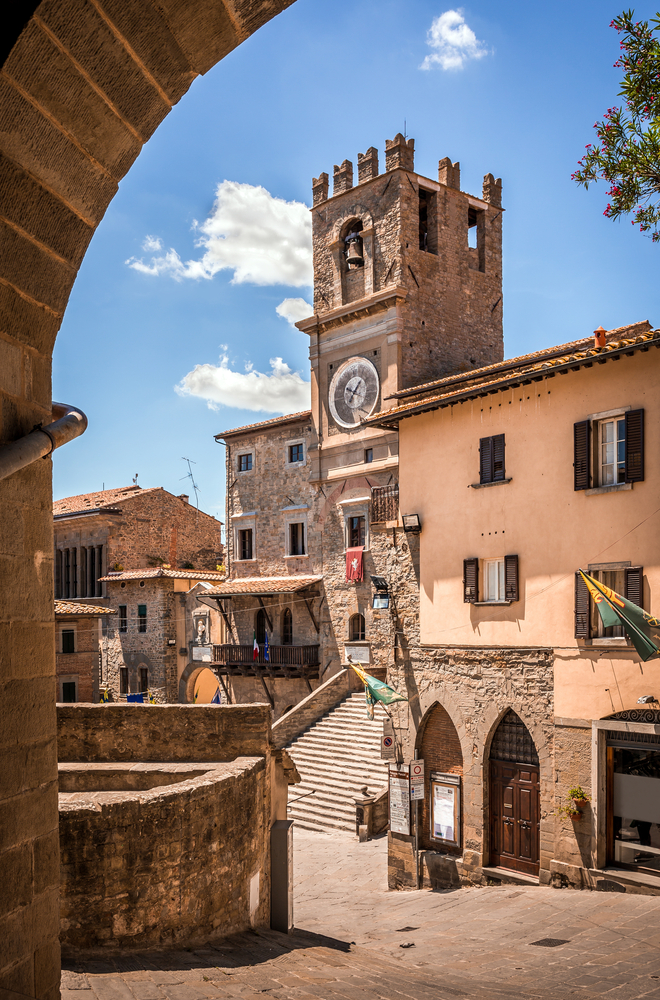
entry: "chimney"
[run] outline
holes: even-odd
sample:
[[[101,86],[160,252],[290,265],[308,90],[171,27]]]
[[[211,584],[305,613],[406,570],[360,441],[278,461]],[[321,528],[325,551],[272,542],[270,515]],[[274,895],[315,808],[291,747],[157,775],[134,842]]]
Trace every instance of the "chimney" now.
[[[594,344],[595,348],[602,348],[606,346],[606,330],[601,326],[594,331]]]
[[[189,503],[189,495],[183,494],[182,494],[178,497],[185,503]]]

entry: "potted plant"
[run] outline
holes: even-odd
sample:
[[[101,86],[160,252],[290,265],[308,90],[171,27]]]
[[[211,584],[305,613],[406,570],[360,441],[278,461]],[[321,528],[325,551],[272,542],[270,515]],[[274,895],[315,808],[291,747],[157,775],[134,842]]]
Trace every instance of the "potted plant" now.
[[[567,795],[567,804],[560,807],[558,811],[559,815],[564,815],[574,821],[579,820],[582,816],[582,810],[590,798],[579,784],[570,788]]]

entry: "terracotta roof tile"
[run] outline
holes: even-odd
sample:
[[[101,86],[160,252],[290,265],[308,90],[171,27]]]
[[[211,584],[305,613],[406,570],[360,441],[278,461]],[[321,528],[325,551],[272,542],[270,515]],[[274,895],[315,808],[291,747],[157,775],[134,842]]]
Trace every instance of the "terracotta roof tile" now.
[[[242,426],[225,431],[215,435],[214,438],[219,439],[263,428],[269,428],[277,425],[300,420],[311,418],[311,410],[306,410],[295,413],[277,417],[264,421]]]
[[[100,616],[117,614],[117,610],[109,608],[58,600],[55,600],[55,615],[77,615]]]
[[[138,493],[141,495],[161,487],[143,488],[136,485],[131,486],[105,490],[64,498],[53,503],[53,512],[54,516],[114,506],[123,500],[130,499]]]
[[[151,568],[134,569],[111,572],[106,576],[99,579],[108,582],[160,578],[197,580],[202,581],[221,581],[225,579],[225,573],[210,571],[200,571],[193,569],[172,570],[161,567],[149,567]]]
[[[293,593],[319,582],[323,579],[322,575],[311,575],[301,576],[271,577],[249,577],[227,581],[219,586],[207,590],[205,596],[220,596],[261,595],[285,593]]]
[[[528,357],[536,359],[535,363],[503,371],[491,380],[487,378],[488,369],[481,369],[471,373],[475,377],[469,383],[451,386],[452,380],[444,380],[445,384],[437,387],[448,390],[406,403],[375,415],[363,422],[367,425],[389,426],[406,417],[472,398],[496,392],[514,382],[518,384],[529,377],[538,379],[553,369],[577,367],[593,364],[594,360],[603,363],[610,357],[645,348],[646,344],[654,343],[660,346],[660,330],[652,330],[637,336],[608,341],[605,347],[595,349],[592,338],[587,349],[576,350],[557,356],[546,356],[552,352],[539,352]]]

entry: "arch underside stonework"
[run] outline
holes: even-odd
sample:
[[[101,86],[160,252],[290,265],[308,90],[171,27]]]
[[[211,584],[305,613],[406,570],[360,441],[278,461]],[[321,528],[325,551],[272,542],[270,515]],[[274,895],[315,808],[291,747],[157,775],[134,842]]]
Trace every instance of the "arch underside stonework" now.
[[[39,4],[17,1],[2,17],[3,66],[0,81],[0,446],[51,420],[51,354],[73,284],[90,241],[121,181],[147,140],[195,80],[294,0],[46,0]],[[10,820],[3,824],[0,857],[18,880],[0,914],[0,986],[46,1000],[59,996],[59,875],[55,704],[52,699],[55,672],[53,578],[52,464],[43,459],[0,483],[0,555],[3,564],[0,579],[0,741],[3,778],[0,813]]]

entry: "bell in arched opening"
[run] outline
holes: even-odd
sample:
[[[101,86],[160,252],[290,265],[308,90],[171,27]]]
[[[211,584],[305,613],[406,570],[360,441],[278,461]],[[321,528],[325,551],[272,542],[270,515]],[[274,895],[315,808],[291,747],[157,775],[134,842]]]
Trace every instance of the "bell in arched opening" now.
[[[345,239],[345,253],[347,265],[349,270],[355,270],[364,266],[363,247],[362,239],[358,232],[352,231]]]

